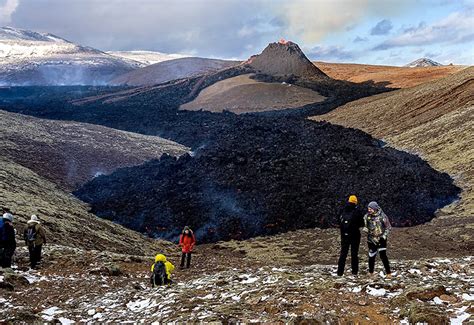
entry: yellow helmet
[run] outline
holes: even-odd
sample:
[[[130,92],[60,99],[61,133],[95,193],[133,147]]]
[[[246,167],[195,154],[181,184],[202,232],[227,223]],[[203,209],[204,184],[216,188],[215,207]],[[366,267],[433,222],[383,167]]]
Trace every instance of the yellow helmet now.
[[[351,195],[348,200],[349,203],[358,204],[358,200],[356,196],[355,195]]]

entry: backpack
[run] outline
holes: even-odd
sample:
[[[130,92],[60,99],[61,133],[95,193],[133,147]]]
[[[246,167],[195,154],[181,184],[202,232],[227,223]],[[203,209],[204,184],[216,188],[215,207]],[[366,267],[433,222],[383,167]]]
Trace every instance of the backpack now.
[[[350,234],[350,233],[352,230],[352,215],[348,213],[343,213],[340,218],[341,223],[340,227],[343,234]]]
[[[160,261],[155,263],[154,266],[152,277],[152,282],[153,286],[158,285],[163,285],[167,283],[167,278],[166,267],[164,263],[165,262]]]
[[[27,228],[26,239],[28,243],[29,244],[34,244],[35,240],[36,242],[37,234],[37,228],[35,224],[34,226],[30,227]]]
[[[5,242],[7,239],[7,234],[6,232],[4,219],[0,217],[0,243]]]

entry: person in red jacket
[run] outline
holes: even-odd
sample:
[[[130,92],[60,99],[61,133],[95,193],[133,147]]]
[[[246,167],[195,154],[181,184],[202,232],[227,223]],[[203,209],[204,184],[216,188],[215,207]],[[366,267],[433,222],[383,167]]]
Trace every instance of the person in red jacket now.
[[[191,254],[193,249],[196,242],[194,234],[192,230],[187,226],[183,229],[181,236],[180,234],[179,246],[181,246],[182,250],[182,254],[180,267],[183,269],[186,261],[186,268],[190,268],[191,258]]]

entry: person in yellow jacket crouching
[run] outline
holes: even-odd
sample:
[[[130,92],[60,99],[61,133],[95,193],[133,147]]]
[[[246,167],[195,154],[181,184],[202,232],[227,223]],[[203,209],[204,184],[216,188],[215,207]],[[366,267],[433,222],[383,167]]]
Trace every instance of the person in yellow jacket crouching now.
[[[151,270],[152,274],[150,280],[153,287],[159,285],[172,284],[171,275],[175,267],[171,262],[167,261],[166,256],[162,254],[158,254],[155,258],[155,263],[151,266]]]

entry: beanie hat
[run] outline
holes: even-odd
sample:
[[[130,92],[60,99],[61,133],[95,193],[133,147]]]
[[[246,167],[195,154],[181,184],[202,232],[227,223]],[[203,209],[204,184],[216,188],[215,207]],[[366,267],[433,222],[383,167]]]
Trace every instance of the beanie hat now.
[[[373,201],[369,203],[368,206],[370,208],[376,211],[379,211],[381,209],[377,202]]]
[[[348,200],[349,203],[358,204],[358,199],[355,195],[351,195]]]
[[[13,215],[10,213],[4,213],[3,215],[3,219],[10,220],[8,221],[13,222]]]

